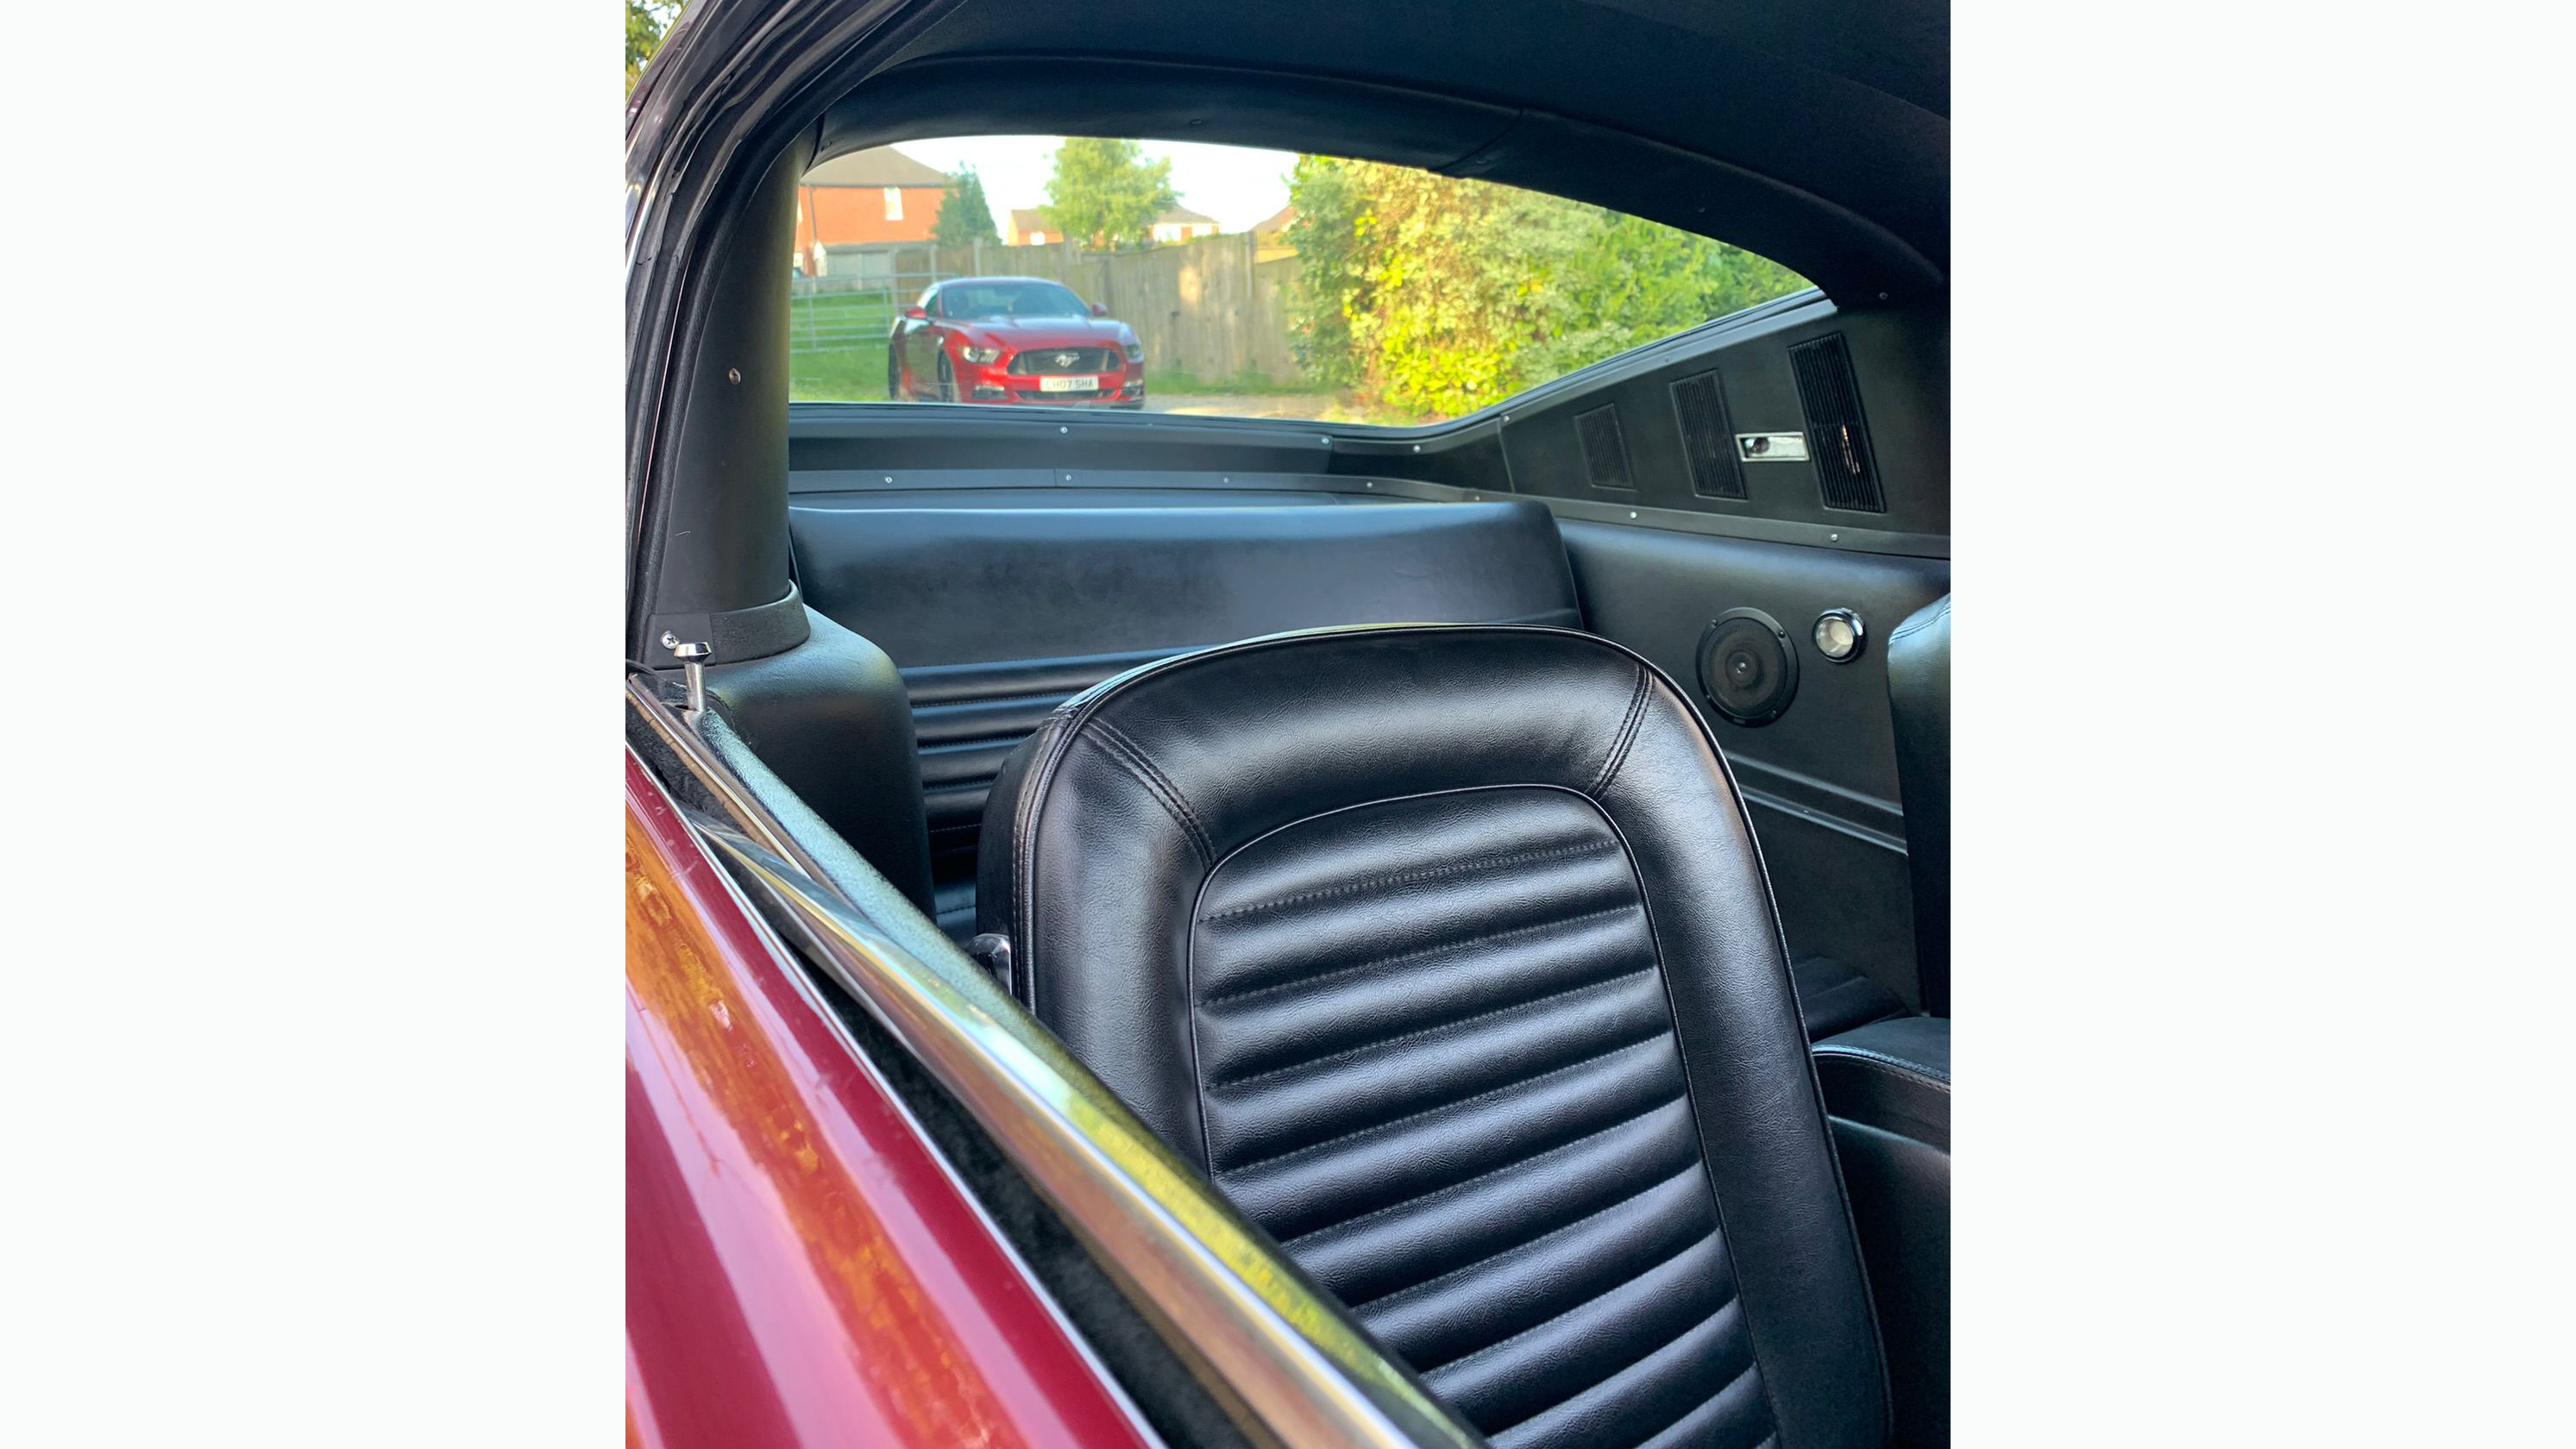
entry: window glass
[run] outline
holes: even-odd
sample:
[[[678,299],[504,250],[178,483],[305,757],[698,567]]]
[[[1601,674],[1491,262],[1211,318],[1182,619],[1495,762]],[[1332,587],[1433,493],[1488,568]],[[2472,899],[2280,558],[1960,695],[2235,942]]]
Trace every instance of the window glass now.
[[[1048,281],[977,280],[947,282],[938,289],[938,316],[948,319],[997,321],[1016,317],[1035,318],[1078,318],[1087,315],[1087,308],[1065,287]]]
[[[793,395],[799,399],[1095,407],[1406,425],[1453,419],[1629,349],[1807,287],[1788,269],[1732,246],[1586,203],[1378,163],[1186,143],[1054,137],[981,137],[904,143],[837,157],[813,167],[800,186],[791,311]]]

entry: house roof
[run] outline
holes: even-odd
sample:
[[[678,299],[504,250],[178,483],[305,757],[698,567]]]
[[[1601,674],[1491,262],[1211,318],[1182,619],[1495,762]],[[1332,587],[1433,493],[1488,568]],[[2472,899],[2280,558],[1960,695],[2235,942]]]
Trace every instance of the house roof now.
[[[802,185],[821,187],[945,187],[950,179],[943,173],[905,155],[892,146],[880,146],[836,157],[806,172]]]
[[[1042,208],[1015,208],[1009,212],[1010,227],[1023,233],[1046,229]]]
[[[1285,205],[1277,212],[1254,226],[1252,230],[1257,236],[1272,235],[1283,231],[1295,221],[1298,214],[1294,205]]]
[[[1184,207],[1175,206],[1154,218],[1154,224],[1214,224],[1215,219]]]

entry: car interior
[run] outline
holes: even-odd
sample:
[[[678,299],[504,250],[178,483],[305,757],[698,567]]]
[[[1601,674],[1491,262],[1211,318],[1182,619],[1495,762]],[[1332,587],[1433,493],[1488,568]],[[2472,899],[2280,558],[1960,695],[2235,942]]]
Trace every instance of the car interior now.
[[[1691,6],[1678,0],[1501,0],[1470,7],[964,3],[906,31],[832,46],[671,224],[694,228],[636,314],[669,322],[638,387],[657,399],[637,449],[628,658],[680,702],[682,660],[703,665],[699,731],[760,803],[836,873],[882,882],[906,941],[971,960],[1436,1401],[1494,1445],[1935,1445],[1948,1443],[1949,599],[1947,7],[1937,4]],[[1737,245],[1796,269],[1814,288],[1685,330],[1451,420],[1407,426],[1032,408],[789,402],[785,277],[797,177],[836,154],[922,137],[1006,132],[1216,141],[1388,162],[1596,203]]]

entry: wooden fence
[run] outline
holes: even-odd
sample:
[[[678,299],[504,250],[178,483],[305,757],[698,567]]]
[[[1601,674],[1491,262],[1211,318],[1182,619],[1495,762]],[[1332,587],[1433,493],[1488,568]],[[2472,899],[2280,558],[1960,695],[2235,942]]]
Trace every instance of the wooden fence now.
[[[1297,276],[1298,260],[1293,254],[1259,261],[1250,235],[1222,235],[1128,252],[1094,253],[1059,245],[895,248],[879,267],[894,276],[943,278],[979,275],[1028,275],[1062,281],[1087,302],[1097,302],[1134,329],[1144,350],[1148,373],[1186,373],[1206,383],[1244,377],[1286,384],[1301,378],[1289,342],[1287,295]]]

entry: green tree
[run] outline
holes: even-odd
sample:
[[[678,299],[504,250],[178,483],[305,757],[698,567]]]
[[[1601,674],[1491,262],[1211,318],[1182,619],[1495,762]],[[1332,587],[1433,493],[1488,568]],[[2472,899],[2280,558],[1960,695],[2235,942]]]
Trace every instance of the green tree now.
[[[1300,283],[1291,300],[1291,326],[1301,365],[1317,380],[1356,388],[1377,406],[1428,418],[1465,413],[1632,347],[1806,286],[1787,269],[1731,246],[1602,208],[1511,188],[1371,163],[1302,156],[1289,177],[1291,202],[1300,212]]]
[[[646,64],[657,51],[681,7],[681,0],[626,0],[626,92],[631,95]]]
[[[1352,340],[1350,319],[1373,309],[1373,292],[1361,260],[1361,220],[1366,208],[1365,186],[1345,161],[1300,154],[1287,178],[1298,219],[1296,230],[1299,286],[1292,294],[1289,315],[1290,344],[1301,370],[1311,379],[1334,387],[1353,388],[1362,382],[1359,356]]]
[[[1000,238],[993,221],[990,206],[979,177],[972,167],[962,167],[949,181],[938,209],[932,242],[939,247],[968,247],[977,242],[998,243]]]
[[[1584,247],[1558,265],[1556,275],[1570,314],[1563,329],[1531,350],[1528,361],[1538,380],[1562,374],[1683,329],[1804,288],[1809,284],[1791,270],[1740,248],[1621,213],[1601,210]]]
[[[1048,204],[1042,209],[1049,228],[1076,239],[1109,246],[1143,245],[1149,240],[1153,219],[1177,204],[1178,196],[1169,179],[1170,159],[1145,162],[1138,141],[1072,137],[1058,149],[1047,188]]]

